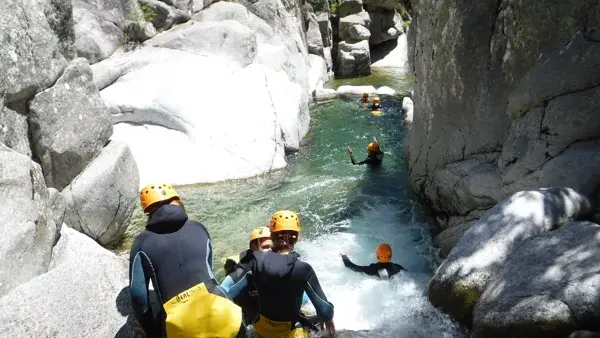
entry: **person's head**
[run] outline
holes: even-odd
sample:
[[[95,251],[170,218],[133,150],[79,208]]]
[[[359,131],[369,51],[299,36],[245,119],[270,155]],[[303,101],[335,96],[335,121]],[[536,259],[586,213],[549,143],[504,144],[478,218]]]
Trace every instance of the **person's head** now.
[[[380,104],[380,98],[378,97],[374,97],[373,99],[373,103],[376,104]]]
[[[143,212],[149,215],[162,206],[168,204],[174,204],[180,206],[185,212],[185,208],[178,193],[169,184],[163,183],[154,183],[146,186],[140,190],[140,201]]]
[[[287,210],[281,210],[273,214],[270,221],[269,226],[273,243],[272,251],[277,252],[282,252],[284,253],[292,251],[296,242],[297,242],[300,230],[300,220],[295,212]]]
[[[380,150],[379,144],[377,143],[373,142],[368,144],[367,150],[369,153],[374,152],[379,152]]]
[[[377,246],[376,251],[376,255],[378,262],[383,263],[387,263],[391,261],[392,257],[392,250],[390,245],[386,243],[382,243]]]
[[[367,102],[368,98],[368,93],[363,93],[362,96],[362,102]]]
[[[249,245],[250,250],[254,252],[259,251],[263,251],[263,252],[271,250],[272,245],[273,247],[273,242],[271,238],[271,234],[268,227],[258,227],[251,232],[250,240]]]

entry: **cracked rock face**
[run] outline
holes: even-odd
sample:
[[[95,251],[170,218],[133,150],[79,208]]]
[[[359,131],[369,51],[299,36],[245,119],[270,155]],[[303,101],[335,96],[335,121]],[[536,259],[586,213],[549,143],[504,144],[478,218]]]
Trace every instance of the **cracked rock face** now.
[[[597,141],[600,136],[598,94],[600,82],[600,44],[595,38],[600,10],[596,1],[567,2],[520,0],[510,2],[486,0],[471,4],[417,0],[412,3],[416,14],[409,31],[409,52],[416,79],[414,90],[414,119],[407,140],[409,179],[413,189],[428,201],[444,221],[441,229],[447,229],[474,212],[488,209],[501,200],[520,190],[552,186],[569,186],[592,198],[600,186],[598,175],[600,148]],[[479,164],[472,170],[468,168],[475,158]],[[478,27],[468,31],[464,27]]]
[[[112,140],[102,151],[69,186],[62,191],[67,204],[67,211],[63,221],[72,228],[81,232],[96,240],[103,245],[107,245],[119,240],[127,228],[130,215],[137,204],[138,196],[139,176],[137,166],[129,148],[124,144]]]
[[[58,238],[58,227],[54,222],[49,200],[49,192],[45,185],[44,180],[40,166],[25,155],[17,152],[0,143],[0,194],[2,198],[0,210],[0,230],[3,234],[0,238],[0,255],[3,259],[0,269],[0,297],[18,285],[46,272],[50,261],[52,248]]]

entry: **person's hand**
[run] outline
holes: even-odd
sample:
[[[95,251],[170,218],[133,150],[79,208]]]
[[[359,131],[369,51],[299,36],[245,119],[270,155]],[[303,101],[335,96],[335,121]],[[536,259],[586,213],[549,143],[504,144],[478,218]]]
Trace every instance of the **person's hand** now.
[[[353,153],[353,152],[350,146],[348,146],[347,148],[348,150],[348,152],[351,156]]]
[[[334,323],[332,318],[332,320],[328,321],[325,322],[325,326],[328,333],[331,336],[335,335],[336,331]]]
[[[342,257],[343,256],[345,255],[345,251],[344,250],[340,250],[339,253]]]
[[[373,137],[373,139],[374,143],[378,143],[376,137]]]

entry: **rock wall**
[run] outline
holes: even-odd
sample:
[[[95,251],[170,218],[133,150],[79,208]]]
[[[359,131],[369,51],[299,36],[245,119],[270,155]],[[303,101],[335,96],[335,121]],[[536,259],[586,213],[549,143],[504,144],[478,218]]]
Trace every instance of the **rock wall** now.
[[[0,83],[0,228],[3,234],[0,244],[0,256],[4,258],[0,268],[0,298],[20,285],[47,273],[50,266],[53,248],[59,240],[63,223],[77,227],[92,239],[104,244],[110,244],[119,240],[137,202],[138,174],[136,164],[131,158],[123,155],[129,153],[128,146],[108,141],[113,131],[110,113],[93,81],[91,68],[87,59],[76,57],[76,31],[71,2],[62,0],[32,1],[7,0],[0,3],[0,30],[5,33],[0,35],[0,74],[3,79]],[[79,215],[77,224],[71,215]]]
[[[469,227],[469,222],[478,218],[497,203],[518,191],[548,186],[565,186],[573,188],[597,202],[597,190],[600,185],[600,121],[599,86],[600,82],[599,5],[597,1],[534,1],[524,0],[444,1],[416,0],[412,2],[414,14],[409,36],[410,60],[415,75],[414,96],[414,120],[406,143],[411,187],[437,212],[442,233],[435,239],[447,254]]]

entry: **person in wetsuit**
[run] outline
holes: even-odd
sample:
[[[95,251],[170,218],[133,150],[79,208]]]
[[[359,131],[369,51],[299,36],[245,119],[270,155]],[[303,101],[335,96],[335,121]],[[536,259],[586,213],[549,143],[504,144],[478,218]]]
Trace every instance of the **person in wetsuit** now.
[[[225,279],[229,278],[228,284],[232,284],[240,280],[246,271],[242,264],[251,258],[251,252],[263,252],[270,251],[273,243],[270,237],[270,231],[268,227],[258,227],[252,231],[250,237],[249,248],[243,251],[237,256],[233,256],[228,258],[225,264],[225,270],[228,276]],[[233,299],[234,303],[241,307],[246,324],[253,324],[258,318],[258,293],[253,283],[249,283],[247,288]]]
[[[317,316],[323,321],[330,334],[335,334],[335,327],[333,323],[334,307],[327,299],[321,288],[319,281],[311,265],[298,259],[299,255],[294,250],[294,246],[297,241],[300,230],[300,222],[297,215],[290,210],[279,211],[272,215],[270,223],[271,237],[273,241],[272,252],[253,252],[250,258],[245,264],[247,270],[243,277],[236,283],[231,285],[222,285],[230,298],[235,297],[241,292],[248,288],[250,275],[258,292],[259,304],[259,318],[254,327],[259,337],[265,338],[286,337],[308,337],[302,325],[309,326],[305,317],[301,315],[303,292],[306,292],[317,312]]]
[[[383,149],[377,141],[375,137],[373,137],[373,142],[369,144],[367,148],[368,154],[366,159],[357,163],[354,157],[352,149],[348,145],[348,152],[350,156],[351,162],[354,165],[361,165],[366,164],[370,166],[377,166],[381,165],[384,154]]]
[[[364,273],[373,276],[377,276],[381,279],[387,279],[405,269],[401,265],[391,262],[392,254],[392,250],[389,244],[385,243],[382,243],[377,246],[376,251],[377,263],[373,263],[367,266],[360,266],[355,264],[346,256],[344,252],[340,252],[344,265],[354,271]]]
[[[380,111],[381,109],[380,101],[379,97],[374,97],[373,99],[373,103],[370,108],[371,108],[372,111]]]
[[[145,230],[136,237],[130,253],[130,300],[134,315],[148,337],[188,338],[213,337],[246,337],[241,308],[229,300],[214,278],[212,270],[212,246],[210,236],[204,225],[188,219],[184,206],[178,194],[169,184],[157,183],[144,187],[140,192],[140,199],[143,211],[149,215]],[[149,283],[151,279],[156,297],[161,307],[155,315],[149,301]]]

